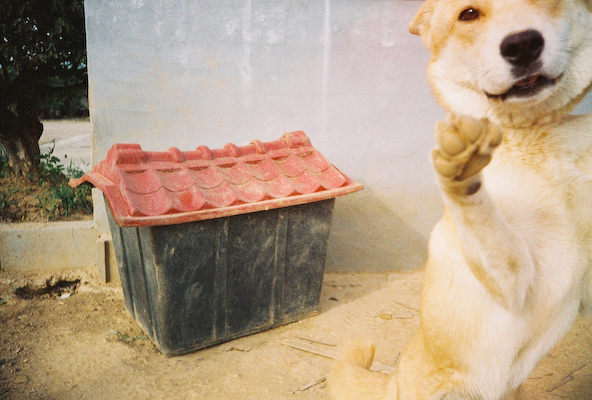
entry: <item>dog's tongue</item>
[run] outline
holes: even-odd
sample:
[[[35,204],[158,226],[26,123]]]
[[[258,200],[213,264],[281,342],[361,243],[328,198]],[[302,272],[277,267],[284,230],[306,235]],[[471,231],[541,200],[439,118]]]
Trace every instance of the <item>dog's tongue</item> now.
[[[534,84],[537,80],[539,76],[540,75],[534,75],[521,80],[520,80],[515,83],[515,86],[519,87],[523,87],[528,86]]]

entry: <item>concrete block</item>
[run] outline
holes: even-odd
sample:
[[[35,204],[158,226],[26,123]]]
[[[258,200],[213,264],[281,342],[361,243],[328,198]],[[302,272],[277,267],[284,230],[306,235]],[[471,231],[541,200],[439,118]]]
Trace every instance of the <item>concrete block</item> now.
[[[92,220],[87,221],[36,223],[0,224],[0,268],[7,270],[20,270],[24,271],[37,270],[49,270],[66,269],[93,266],[97,267],[96,250],[97,242],[99,235]]]

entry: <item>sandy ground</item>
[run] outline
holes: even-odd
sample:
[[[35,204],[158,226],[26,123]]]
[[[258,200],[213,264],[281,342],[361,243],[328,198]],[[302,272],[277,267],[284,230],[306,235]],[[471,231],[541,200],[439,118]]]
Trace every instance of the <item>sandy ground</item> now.
[[[350,338],[371,338],[378,344],[377,361],[391,365],[417,327],[422,273],[326,275],[323,287],[320,314],[302,321],[239,339],[183,356],[166,358],[157,350],[125,310],[122,290],[115,284],[99,287],[84,271],[53,277],[69,280],[82,279],[76,290],[63,292],[62,297],[46,295],[25,299],[15,295],[15,287],[37,287],[50,276],[7,273],[0,272],[0,398],[7,399],[321,399],[328,398],[324,381],[306,388],[324,376],[332,363],[331,359],[287,346],[286,341],[294,340],[315,345],[329,352],[337,350],[337,345]],[[571,332],[543,360],[526,384],[531,400],[569,399],[576,400],[592,399],[592,322],[579,319]]]

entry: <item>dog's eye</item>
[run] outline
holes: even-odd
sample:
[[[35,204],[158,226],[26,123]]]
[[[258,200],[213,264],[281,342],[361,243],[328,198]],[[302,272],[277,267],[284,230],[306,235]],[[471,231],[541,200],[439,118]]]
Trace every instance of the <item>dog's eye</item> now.
[[[458,20],[463,21],[472,21],[478,19],[480,15],[480,11],[474,8],[470,7],[465,9],[460,13]]]

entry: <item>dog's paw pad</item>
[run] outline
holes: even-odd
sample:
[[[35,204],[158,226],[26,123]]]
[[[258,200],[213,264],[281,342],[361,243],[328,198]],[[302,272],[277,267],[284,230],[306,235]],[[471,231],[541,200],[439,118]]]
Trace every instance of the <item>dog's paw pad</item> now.
[[[439,174],[446,178],[452,179],[459,175],[460,172],[462,172],[462,164],[453,160],[446,156],[444,156],[440,150],[434,149],[432,155],[434,167]]]
[[[439,134],[437,138],[438,144],[439,149],[446,155],[450,157],[456,156],[462,152],[466,149],[466,145],[464,141],[457,135],[452,134],[448,129],[443,128],[438,130]]]
[[[436,136],[437,146],[432,155],[435,169],[443,178],[458,181],[463,181],[479,173],[491,160],[491,156],[495,148],[501,144],[502,138],[502,132],[500,127],[486,120],[481,120],[460,115],[450,114],[446,120],[438,123],[436,127]]]
[[[489,122],[487,122],[487,144],[490,149],[494,149],[498,147],[501,143],[503,138],[503,134],[502,130],[500,126]]]
[[[483,133],[483,121],[474,118],[463,116],[456,114],[450,114],[448,120],[451,126],[454,131],[464,142],[469,143],[474,143],[479,140]]]

